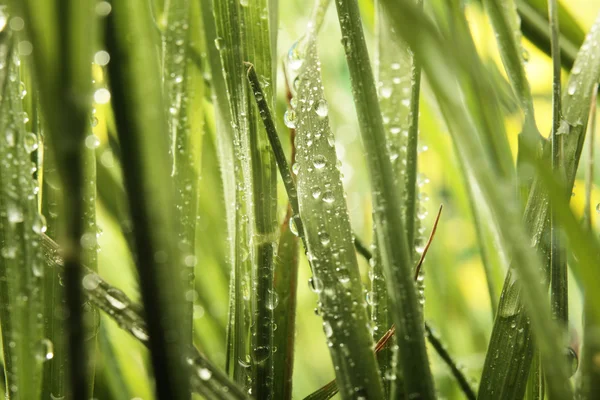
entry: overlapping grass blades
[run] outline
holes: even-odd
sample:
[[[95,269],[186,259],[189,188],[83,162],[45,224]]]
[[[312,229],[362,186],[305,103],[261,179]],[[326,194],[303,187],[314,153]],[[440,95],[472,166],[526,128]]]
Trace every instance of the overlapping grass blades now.
[[[425,67],[436,91],[440,106],[449,108],[448,112],[444,112],[457,146],[471,166],[469,173],[475,177],[491,209],[499,215],[503,215],[503,220],[495,221],[503,234],[504,246],[512,256],[514,265],[520,277],[518,282],[513,279],[508,283],[512,286],[526,285],[527,289],[520,292],[513,291],[512,295],[519,294],[528,308],[533,329],[541,334],[536,335],[546,370],[547,375],[556,377],[548,380],[551,395],[569,396],[566,366],[564,360],[554,355],[561,352],[557,333],[549,315],[548,305],[541,287],[538,283],[540,279],[538,261],[529,248],[514,208],[507,207],[507,203],[499,204],[499,198],[511,198],[500,191],[499,185],[504,182],[499,178],[483,177],[483,171],[494,171],[490,168],[481,168],[487,161],[481,158],[482,151],[472,139],[478,136],[477,132],[468,127],[468,118],[455,118],[458,109],[448,96],[448,81],[440,81],[440,72],[433,61],[432,53],[420,54]],[[421,23],[426,23],[419,13],[407,4],[402,15],[388,6],[388,11],[393,15],[400,33],[410,42],[433,44],[443,54],[443,40],[429,29],[421,29],[419,35],[409,31],[410,24],[416,24],[415,18],[419,18]],[[507,325],[504,339],[517,338],[520,345],[529,344],[527,340],[522,340],[523,336],[511,334],[512,318],[522,318],[523,313],[518,306],[520,297],[504,296],[497,320]],[[567,166],[568,181],[572,184],[573,175],[568,168],[576,166],[578,155],[574,150],[581,137],[576,133],[567,135],[569,143],[565,143],[565,158]],[[499,382],[491,385],[487,379],[480,388],[480,397],[492,390],[498,391],[512,386]],[[493,337],[488,356],[493,361],[498,351],[506,351],[505,343],[501,345],[493,343],[498,339]],[[535,206],[547,211],[547,203],[536,200],[533,204],[530,196],[529,216]],[[543,224],[532,224],[533,219],[526,216],[525,220],[534,232],[543,228]],[[565,104],[564,111],[565,120],[573,122],[574,115],[568,115],[571,107]],[[583,83],[577,80],[570,82],[579,90]],[[507,371],[495,363],[494,368],[489,371]],[[456,60],[457,68],[465,68],[463,60]],[[509,373],[519,375],[518,368],[513,368]],[[572,126],[571,134],[579,128]],[[520,376],[527,375],[528,367]],[[401,27],[401,21],[409,25]],[[512,357],[501,358],[509,361]],[[455,76],[461,75],[457,70]],[[467,131],[472,133],[463,136]],[[454,87],[453,92],[460,88]],[[495,186],[489,185],[493,181]],[[549,361],[555,358],[554,362]]]
[[[154,49],[158,39],[152,23],[149,6],[144,0],[124,3],[115,3],[107,20],[106,45],[113,61],[109,65],[108,70],[113,98],[116,125],[123,154],[123,169],[128,200],[133,223],[137,266],[139,271],[140,285],[149,335],[149,344],[158,398],[183,399],[189,397],[189,378],[183,363],[183,342],[185,335],[179,330],[183,323],[184,300],[180,280],[171,278],[181,276],[180,250],[176,242],[173,205],[174,189],[171,185],[166,131],[167,125],[161,89],[159,64]]]
[[[380,251],[394,321],[398,330],[399,357],[395,375],[404,377],[407,396],[419,396],[425,399],[434,398],[434,388],[427,355],[423,331],[423,319],[418,301],[416,288],[412,279],[411,268],[412,250],[408,245],[404,217],[398,205],[402,203],[399,190],[385,144],[385,133],[369,58],[362,28],[358,5],[355,0],[336,2],[338,17],[342,32],[342,40],[349,68],[362,139],[365,148],[373,192],[374,222],[377,235],[377,245]]]
[[[26,133],[21,100],[20,79],[17,54],[14,50],[13,35],[4,31],[0,37],[0,55],[3,68],[0,77],[2,100],[0,104],[0,128],[4,133],[0,142],[0,181],[2,188],[0,192],[0,206],[5,210],[0,221],[0,278],[2,337],[7,395],[14,399],[38,398],[41,393],[42,364],[52,352],[52,343],[44,338],[42,314],[43,309],[42,300],[43,287],[42,280],[44,273],[43,260],[39,245],[44,222],[38,211],[36,195],[38,184],[31,175],[31,152],[37,149],[37,136]]]

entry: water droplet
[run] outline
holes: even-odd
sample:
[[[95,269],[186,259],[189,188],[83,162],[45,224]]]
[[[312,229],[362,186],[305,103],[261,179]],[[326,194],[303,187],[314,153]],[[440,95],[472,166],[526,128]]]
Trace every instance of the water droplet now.
[[[149,338],[149,337],[145,330],[136,324],[134,325],[133,325],[131,329],[131,333],[137,338],[142,341],[146,342]]]
[[[315,107],[315,111],[318,116],[322,118],[323,118],[327,117],[328,113],[328,104],[326,100],[325,99],[321,99],[316,103]]]
[[[9,223],[14,224],[15,224],[23,222],[24,218],[23,212],[21,208],[18,206],[14,204],[9,204],[7,208],[7,215]]]
[[[96,135],[92,134],[91,134],[87,136],[85,140],[85,146],[89,149],[95,149],[100,146],[100,141]]]
[[[2,257],[3,257],[7,259],[14,259],[16,256],[17,248],[13,246],[6,246],[2,248],[1,253]]]
[[[596,211],[599,215],[600,213],[600,204],[599,202],[596,206]]]
[[[253,353],[253,357],[255,362],[257,363],[261,363],[268,359],[269,358],[271,354],[270,347],[266,346],[258,346],[254,348]]]
[[[100,277],[96,274],[92,273],[88,273],[90,274],[85,275],[82,280],[82,284],[85,289],[91,291],[97,289],[101,281]]]
[[[366,293],[366,301],[368,305],[373,306],[377,305],[379,303],[377,294],[374,292],[370,291]]]
[[[47,228],[46,221],[45,217],[41,214],[37,214],[33,222],[32,227],[33,231],[38,234],[41,234],[46,232]]]
[[[567,91],[569,95],[574,95],[576,91],[577,87],[577,83],[574,81],[568,85]]]
[[[284,117],[284,122],[287,127],[291,129],[295,129],[296,127],[296,113],[293,109],[289,109],[285,112]]]
[[[212,377],[212,373],[209,369],[205,368],[200,368],[198,371],[198,375],[202,381],[207,381]]]
[[[94,102],[98,104],[105,104],[109,103],[111,96],[110,92],[108,89],[104,88],[99,88],[101,89],[96,90],[94,94]]]
[[[323,195],[322,200],[326,203],[328,204],[332,204],[335,200],[335,198],[332,192],[330,191],[326,191]]]
[[[324,321],[323,324],[323,329],[326,336],[328,338],[332,337],[333,333],[333,330],[330,323],[328,321]]]
[[[216,49],[220,51],[221,50],[223,49],[224,42],[223,38],[219,37],[215,38],[214,42]]]
[[[38,351],[36,355],[37,359],[42,362],[47,361],[53,359],[54,355],[53,344],[49,339],[45,338],[39,342],[38,347]]]
[[[267,309],[272,310],[274,310],[277,306],[279,302],[279,298],[276,292],[269,289],[266,301],[266,305]]]
[[[315,276],[314,276],[309,279],[308,284],[309,282],[309,287],[313,292],[318,294],[322,292],[323,290],[323,284],[321,280]]]
[[[346,53],[347,54],[351,53],[352,49],[351,41],[349,37],[345,36],[343,36],[341,40],[341,42],[343,46]]]
[[[36,150],[38,149],[38,140],[37,136],[33,133],[29,133],[25,135],[24,140],[24,147],[27,153],[31,153]]]
[[[326,160],[324,156],[319,154],[320,155],[316,155],[313,159],[313,164],[316,169],[322,169],[324,168],[326,164]]]
[[[296,71],[300,69],[304,61],[301,56],[300,54],[299,47],[299,43],[297,40],[290,48],[288,52],[288,64],[290,68],[292,71]]]
[[[578,64],[577,64],[572,68],[571,73],[574,75],[579,75],[577,74],[581,73],[581,66]]]
[[[299,234],[296,222],[296,220],[300,218],[298,216],[294,216],[290,218],[289,224],[289,228],[292,234],[296,236],[300,235]]]
[[[118,310],[122,310],[128,307],[129,302],[125,294],[121,290],[114,288],[109,288],[106,293],[105,298],[114,308]]]
[[[391,97],[392,92],[392,88],[391,87],[383,86],[380,89],[380,95],[381,97],[386,99]]]
[[[297,162],[292,165],[292,171],[294,175],[298,175],[300,168],[299,162],[298,164]]]
[[[108,52],[104,50],[100,50],[94,54],[94,62],[98,65],[102,66],[106,66],[109,62],[110,60],[110,56]]]
[[[249,0],[240,0],[240,5],[244,7],[247,7],[248,5]]]
[[[312,197],[315,199],[319,199],[322,193],[320,187],[316,186],[315,186],[311,189]]]
[[[568,369],[570,376],[573,376],[577,371],[579,364],[579,362],[578,357],[575,351],[570,347],[566,349],[566,353]]]
[[[331,241],[330,237],[327,233],[323,232],[319,234],[321,244],[324,246],[328,246],[329,245]]]

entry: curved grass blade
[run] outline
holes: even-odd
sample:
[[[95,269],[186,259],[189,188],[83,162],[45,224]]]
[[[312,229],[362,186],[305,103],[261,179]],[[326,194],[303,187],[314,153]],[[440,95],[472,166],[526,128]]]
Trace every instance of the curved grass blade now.
[[[2,214],[0,221],[0,286],[2,337],[7,394],[7,398],[14,399],[40,398],[42,382],[42,365],[51,349],[51,343],[44,339],[42,321],[38,316],[42,315],[43,261],[40,249],[40,234],[45,227],[42,216],[38,212],[36,193],[39,184],[31,177],[31,152],[37,150],[37,137],[27,134],[22,116],[23,110],[20,95],[19,60],[13,50],[13,35],[3,31],[0,35],[0,57],[4,66],[0,78],[1,97],[0,108],[0,130],[4,133],[0,142],[0,185],[0,207]]]
[[[534,330],[540,333],[537,337],[539,347],[547,370],[549,386],[551,394],[560,397],[570,397],[565,363],[560,356],[561,352],[557,333],[550,317],[543,289],[539,285],[539,260],[532,254],[514,209],[506,206],[512,202],[501,203],[498,199],[510,197],[501,193],[499,183],[507,184],[497,177],[485,176],[492,168],[483,166],[487,161],[481,157],[482,151],[474,140],[479,134],[470,126],[468,116],[456,117],[466,113],[459,102],[453,102],[448,95],[460,89],[469,89],[464,81],[466,87],[460,88],[456,86],[450,90],[449,82],[440,80],[441,76],[448,76],[448,71],[444,75],[436,75],[436,65],[431,54],[442,54],[449,49],[451,45],[438,36],[431,24],[426,30],[422,24],[428,24],[427,20],[411,6],[405,5],[403,14],[394,11],[390,6],[387,10],[394,15],[397,22],[396,26],[403,37],[416,43],[432,46],[436,51],[420,50],[422,59],[443,110],[458,148],[469,163],[469,174],[473,175],[480,186],[487,202],[497,215],[503,215],[502,220],[497,219],[496,224],[501,230],[504,241],[503,246],[513,258],[513,264],[517,270],[521,279],[508,281],[508,286],[513,288],[509,296],[503,298],[496,324],[506,329],[496,330],[496,335],[505,331],[503,341],[493,337],[488,359],[492,361],[497,353],[503,351],[502,362],[510,363],[516,358],[506,352],[506,343],[509,339],[515,346],[510,347],[526,348],[530,345],[528,332],[517,335],[511,325],[525,329],[525,318],[519,304],[521,296],[530,311],[529,316]],[[510,371],[510,379],[520,381],[527,376],[531,355],[526,357],[524,372],[516,368],[506,369],[495,362],[494,368],[485,367],[490,371],[500,374]],[[481,386],[479,395],[482,399],[490,395],[490,390],[504,390],[515,387],[500,380],[491,385],[487,374]],[[461,60],[447,54],[444,58],[446,67],[456,62],[458,71],[453,74],[457,76],[463,75],[457,72],[468,66]],[[547,203],[539,202],[532,203],[530,197],[529,216],[538,214],[532,210],[537,207],[547,211]],[[533,232],[543,231],[543,217],[540,224],[528,224]],[[565,158],[573,167],[578,157],[572,153]],[[576,133],[570,139],[570,146],[580,139]],[[418,34],[408,29],[411,25],[420,27]],[[527,290],[520,290],[521,285],[527,285]],[[565,149],[569,149],[569,145],[565,143]],[[489,91],[479,93],[487,95]],[[517,354],[527,354],[523,351]],[[565,118],[569,118],[565,112]]]
[[[362,303],[362,292],[356,255],[353,248],[352,235],[333,143],[333,139],[328,120],[328,106],[323,94],[315,37],[311,34],[307,38],[307,50],[298,79],[297,94],[297,109],[290,111],[298,117],[290,119],[296,125],[297,133],[295,142],[297,151],[297,178],[299,209],[305,235],[307,255],[312,266],[313,276],[310,282],[313,291],[319,295],[321,314],[323,318],[323,327],[335,368],[342,395],[349,398],[359,396],[376,399],[383,398],[383,392],[372,347],[372,339],[367,327],[367,315]]]
[[[180,255],[174,239],[173,202],[174,193],[169,174],[169,164],[166,139],[167,125],[162,100],[158,63],[154,49],[156,39],[149,8],[145,1],[137,0],[125,3],[115,2],[109,15],[106,33],[106,44],[112,60],[108,67],[115,116],[123,157],[125,184],[133,223],[136,252],[136,265],[139,272],[140,286],[150,337],[149,345],[156,385],[157,396],[161,399],[183,399],[189,397],[189,378],[183,363],[183,336],[178,330],[182,326],[184,301],[180,286]]]
[[[412,256],[407,240],[404,218],[397,206],[402,203],[385,146],[385,134],[367,49],[362,29],[360,14],[356,0],[344,0],[336,2],[342,35],[342,40],[350,72],[354,98],[368,163],[373,190],[374,222],[377,233],[377,245],[380,249],[387,285],[393,319],[398,329],[399,358],[396,372],[398,376],[403,376],[406,385],[405,389],[409,396],[420,396],[424,399],[435,398],[434,388],[425,345],[422,311],[418,301],[416,287],[412,279],[411,262]]]
[[[84,291],[94,305],[104,312],[121,327],[146,346],[150,348],[150,333],[142,314],[142,306],[135,303],[131,300],[120,290],[108,284],[96,273],[88,268],[84,268],[85,275],[82,282]],[[194,348],[185,350],[186,363],[192,372],[192,388],[197,392],[206,396],[211,399],[247,399],[246,394]],[[41,247],[48,270],[55,271],[64,269],[64,262],[58,245],[46,235],[41,236]]]

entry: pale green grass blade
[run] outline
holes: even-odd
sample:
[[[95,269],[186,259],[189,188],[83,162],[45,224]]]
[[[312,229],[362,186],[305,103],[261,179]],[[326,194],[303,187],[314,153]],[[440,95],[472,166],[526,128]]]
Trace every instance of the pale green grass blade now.
[[[0,222],[0,278],[2,338],[6,379],[7,398],[16,399],[38,398],[41,392],[42,376],[42,365],[51,350],[52,343],[44,340],[42,319],[37,316],[43,313],[42,297],[44,268],[40,247],[40,235],[44,226],[43,218],[38,211],[36,195],[39,183],[31,177],[31,152],[37,149],[37,138],[26,132],[20,93],[19,61],[13,47],[13,35],[9,32],[2,32],[0,38],[0,56],[4,66],[0,79],[2,98],[0,105],[0,129],[4,134],[0,143],[0,157],[3,161],[0,165],[0,207],[2,211]]]
[[[374,222],[377,233],[377,244],[380,249],[394,321],[398,330],[399,357],[396,374],[404,377],[407,396],[420,396],[425,399],[434,398],[434,388],[426,350],[423,328],[423,319],[415,285],[412,278],[412,250],[408,245],[404,219],[400,207],[402,203],[399,191],[387,153],[384,129],[376,91],[356,0],[336,1],[342,34],[342,40],[349,68],[362,139],[366,152],[373,192]]]
[[[142,307],[131,300],[120,290],[110,285],[93,271],[84,267],[83,288],[90,301],[105,313],[122,328],[147,347],[151,347],[149,329],[142,315]],[[187,367],[190,371],[192,388],[197,392],[212,398],[221,399],[247,399],[245,393],[208,360],[194,348],[186,350],[184,356]],[[58,245],[46,235],[42,235],[41,246],[44,258],[50,270],[64,270],[64,261],[61,256]]]
[[[337,380],[343,397],[352,398],[358,396],[375,399],[383,398],[383,392],[372,347],[372,339],[367,327],[368,318],[363,303],[359,270],[352,240],[352,233],[341,182],[334,145],[334,140],[329,124],[327,103],[323,95],[315,37],[309,34],[306,52],[298,80],[296,110],[289,111],[297,116],[288,120],[296,124],[297,134],[295,141],[297,152],[297,181],[300,217],[304,228],[308,256],[313,272],[311,283],[312,290],[319,295],[321,314],[323,318],[323,327],[335,368]]]
[[[184,298],[181,289],[181,274],[180,253],[175,241],[174,204],[174,188],[171,181],[167,145],[167,125],[161,90],[159,65],[154,48],[158,41],[152,23],[149,5],[143,0],[124,3],[116,2],[108,18],[106,37],[107,49],[111,55],[108,71],[111,85],[113,106],[123,156],[125,184],[133,223],[136,253],[136,263],[139,273],[140,286],[150,337],[149,345],[156,385],[157,396],[161,399],[183,399],[189,397],[189,383],[187,371],[183,364],[183,341],[185,336],[179,331],[183,323]]]
[[[470,123],[470,118],[459,102],[452,101],[450,94],[465,90],[471,91],[468,79],[461,87],[452,85],[452,81],[442,80],[450,71],[440,75],[435,59],[449,50],[451,45],[436,34],[425,18],[412,7],[405,5],[402,13],[396,12],[391,7],[387,8],[395,17],[399,31],[407,40],[432,47],[430,51],[414,46],[420,54],[425,69],[435,91],[456,144],[463,156],[469,163],[469,172],[480,186],[486,201],[495,214],[503,216],[495,221],[502,235],[503,245],[512,259],[520,280],[513,279],[510,283],[514,288],[526,284],[528,289],[519,292],[528,308],[533,329],[541,334],[536,337],[548,373],[551,394],[560,397],[570,397],[566,369],[561,354],[557,331],[551,319],[545,292],[539,283],[541,278],[539,260],[532,252],[524,231],[519,227],[521,223],[517,213],[518,208],[511,197],[510,183],[498,177],[484,176],[494,169],[483,166],[490,161],[482,157],[483,152],[474,140],[479,134]],[[505,297],[500,307],[498,320],[502,325],[507,324],[506,329],[500,330],[506,333],[505,340],[511,335],[513,343],[527,343],[527,332],[517,336],[514,329],[509,325],[525,321],[514,321],[523,317],[518,302],[520,297],[514,298]],[[492,390],[498,391],[511,386],[499,381],[491,385],[489,380],[484,380],[480,388],[479,398],[486,398]],[[501,351],[503,361],[511,361],[514,356],[507,357],[506,340],[491,345],[488,355],[491,360]],[[455,63],[456,75],[463,75],[458,71],[468,66],[448,53],[444,58],[448,67]],[[528,368],[519,374],[514,368],[509,370],[513,378],[522,379],[522,375],[527,376]],[[410,30],[410,24],[420,26],[419,35]],[[498,364],[489,371],[507,371]],[[500,185],[507,185],[505,189]]]

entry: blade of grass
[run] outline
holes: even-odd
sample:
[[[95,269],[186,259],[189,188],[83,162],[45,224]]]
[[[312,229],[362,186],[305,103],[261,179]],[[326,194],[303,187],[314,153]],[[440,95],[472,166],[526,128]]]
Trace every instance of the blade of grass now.
[[[560,55],[558,10],[556,0],[548,0],[551,39],[553,72],[552,108],[553,106],[551,139],[552,157],[551,165],[555,174],[562,175],[563,171],[563,163],[562,138],[558,135],[562,118],[561,113],[561,72]],[[568,329],[568,294],[567,271],[566,252],[561,242],[559,229],[554,216],[551,217],[551,255],[550,282],[551,306],[555,318],[562,323],[564,329]],[[568,207],[568,204],[554,204],[550,206],[552,210],[557,207]],[[565,198],[570,198],[569,194],[565,193]]]
[[[19,63],[14,47],[13,35],[9,32],[0,32],[0,57],[4,66],[0,78],[1,97],[0,108],[0,129],[4,134],[0,143],[0,157],[3,161],[0,165],[0,208],[2,212],[0,223],[0,280],[2,335],[7,397],[13,399],[39,398],[42,384],[42,365],[51,349],[47,349],[43,334],[42,320],[38,316],[43,312],[42,297],[43,284],[41,279],[44,273],[39,245],[43,218],[38,212],[36,193],[39,184],[31,177],[31,152],[37,150],[37,137],[27,134],[22,116],[23,112],[19,86],[20,82]]]
[[[517,0],[516,5],[522,22],[521,27],[524,36],[549,56],[551,58],[551,37],[548,28],[548,20],[547,1],[543,0]],[[558,2],[558,15],[561,22],[560,42],[561,62],[562,66],[568,70],[572,68],[576,58],[578,50],[583,43],[585,37],[585,33],[581,28],[576,20],[563,5],[562,2]]]
[[[104,312],[120,326],[148,348],[151,346],[150,332],[142,313],[142,306],[137,304],[130,299],[120,290],[110,285],[93,271],[85,267],[84,272],[83,286],[84,292],[91,302]],[[223,399],[248,399],[245,393],[207,359],[194,348],[185,350],[185,359],[192,376],[192,387],[195,391],[206,395],[210,398]],[[41,247],[48,270],[55,271],[64,270],[64,262],[58,245],[46,235],[42,235]]]
[[[254,257],[251,277],[252,281],[251,305],[254,315],[251,332],[253,361],[252,366],[252,394],[257,398],[273,398],[274,368],[272,355],[273,351],[274,322],[273,318],[274,298],[279,295],[274,290],[275,251],[277,247],[278,224],[277,217],[277,172],[274,158],[262,120],[262,116],[255,103],[249,87],[244,80],[242,88],[247,91],[243,99],[248,103],[249,138],[249,147],[244,149],[242,140],[242,151],[250,150],[251,163],[251,196],[249,200],[255,216],[252,237],[253,248],[249,253]],[[241,7],[242,34],[240,38],[244,51],[244,60],[252,62],[257,74],[261,76],[264,100],[272,107],[274,103],[274,69],[271,52],[271,11],[268,6],[272,2],[268,0],[259,0],[246,4],[236,1]]]
[[[402,203],[398,186],[393,175],[393,170],[385,148],[385,134],[375,86],[357,2],[353,0],[336,1],[342,36],[342,40],[350,73],[353,92],[362,138],[366,152],[373,191],[373,201],[375,213],[374,223],[377,231],[377,244],[380,249],[394,322],[399,330],[398,341],[398,353],[399,357],[396,369],[397,376],[403,376],[406,385],[405,389],[409,396],[420,396],[424,399],[435,398],[434,388],[425,345],[422,314],[413,280],[410,261],[412,252],[408,245],[404,219],[398,205]]]
[[[499,183],[507,184],[497,177],[484,177],[492,168],[484,166],[487,161],[480,156],[484,153],[473,139],[477,137],[478,132],[469,126],[469,117],[455,118],[465,112],[460,106],[460,102],[453,102],[450,94],[459,89],[439,78],[448,76],[448,72],[439,75],[438,65],[433,61],[453,46],[437,35],[431,25],[425,29],[422,23],[428,24],[427,19],[406,3],[402,15],[389,6],[388,11],[395,16],[400,34],[408,40],[434,47],[435,51],[422,49],[421,56],[441,106],[455,141],[470,166],[470,173],[474,176],[492,210],[504,217],[495,220],[502,233],[503,245],[512,257],[514,265],[521,279],[508,281],[509,287],[516,288],[527,284],[527,290],[514,289],[501,306],[497,323],[504,328],[495,333],[506,332],[505,340],[491,345],[488,358],[493,359],[501,348],[504,352],[501,363],[512,362],[512,356],[506,357],[506,339],[514,343],[518,340],[517,348],[529,345],[527,331],[522,335],[515,335],[511,324],[526,321],[514,321],[522,317],[519,304],[521,294],[528,309],[533,329],[541,334],[537,337],[548,376],[553,378],[548,378],[551,394],[560,397],[569,397],[570,390],[565,384],[567,380],[567,372],[564,363],[558,356],[561,352],[557,333],[550,317],[543,290],[539,285],[539,260],[532,254],[515,212],[515,207],[508,207],[510,201],[503,203],[498,199],[507,199],[510,190],[502,192]],[[479,396],[483,398],[482,390],[489,395],[489,391],[513,387],[502,381],[488,386],[489,381],[484,381],[481,386]],[[460,70],[468,66],[463,58],[458,59],[444,55],[445,68],[456,62]],[[547,204],[530,201],[529,212],[537,216],[533,211],[537,206],[547,211]],[[572,168],[578,157],[574,151],[565,158]],[[576,129],[570,132],[575,133],[569,140],[572,146],[580,138]],[[491,371],[507,371],[496,363]],[[540,225],[531,225],[534,232],[543,227],[543,218]],[[565,116],[569,121],[574,115],[568,116],[570,107],[566,106]],[[511,369],[511,376],[520,380],[523,376],[514,376],[515,369]],[[487,95],[489,91],[482,91],[480,95]],[[565,149],[575,149],[565,145]]]
[[[274,311],[274,321],[277,327],[277,333],[274,338],[274,346],[278,349],[274,354],[274,396],[286,400],[291,400],[292,392],[295,340],[298,271],[299,259],[298,237],[290,228],[291,219],[293,214],[292,208],[288,205],[288,210],[281,228],[274,278],[275,291],[279,297],[278,305]],[[289,131],[292,151],[290,159],[292,164],[296,161],[296,153],[294,143],[296,131],[292,127]],[[288,79],[285,80],[288,107],[291,107],[292,94]],[[266,126],[269,138],[273,137],[271,128]],[[290,178],[292,177],[289,166],[285,166]],[[281,164],[280,160],[276,157],[278,166]],[[271,145],[276,154],[275,146]],[[254,92],[256,88],[252,87]]]
[[[81,275],[81,248],[80,239],[83,233],[83,155],[81,150],[84,142],[90,107],[92,43],[95,23],[93,2],[89,0],[73,2],[65,0],[42,2],[34,0],[14,2],[15,9],[22,13],[29,38],[33,46],[34,69],[40,94],[42,109],[51,135],[59,174],[65,191],[71,195],[63,198],[64,215],[67,219],[65,226],[65,234],[62,240],[66,250],[65,295],[68,313],[66,318],[68,341],[70,394],[75,398],[84,398],[88,390],[87,357],[82,310]]]
[[[187,371],[183,365],[183,335],[177,330],[182,326],[184,301],[180,286],[180,255],[174,240],[173,203],[174,192],[168,172],[169,166],[166,139],[167,125],[162,100],[159,65],[154,49],[157,42],[148,4],[142,0],[137,0],[126,3],[115,2],[107,20],[106,44],[112,60],[108,67],[116,124],[123,155],[125,186],[133,222],[136,253],[136,263],[139,273],[140,287],[150,336],[149,345],[154,375],[156,379],[156,392],[159,399],[183,399],[189,397],[189,381]]]
[[[595,361],[595,357],[600,351],[600,341],[597,334],[600,330],[599,319],[594,316],[594,311],[592,306],[591,293],[585,291],[584,296],[584,323],[583,350],[581,366],[581,373],[579,383],[579,388],[584,397],[591,399],[594,395],[600,391],[600,372]],[[590,233],[593,233],[592,219],[591,196],[593,178],[594,156],[594,147],[596,131],[597,105],[597,100],[598,84],[596,84],[592,90],[593,95],[590,109],[588,143],[588,163],[586,171],[586,202],[584,210],[583,225],[583,229]]]
[[[189,0],[168,0],[166,4],[165,13],[166,25],[163,37],[163,82],[168,114],[167,120],[170,142],[170,152],[172,160],[172,174],[175,185],[175,210],[177,225],[178,245],[182,254],[181,261],[184,269],[194,266],[197,204],[197,177],[195,165],[197,153],[192,145],[189,117],[189,108],[190,96],[187,89],[194,83],[193,76],[189,70],[188,53],[190,45],[190,24],[196,21],[191,21],[191,5]],[[192,341],[193,301],[186,301],[183,310],[182,342],[186,345],[191,345]],[[181,287],[189,294],[194,288],[194,274],[191,272],[182,274],[183,281]]]

